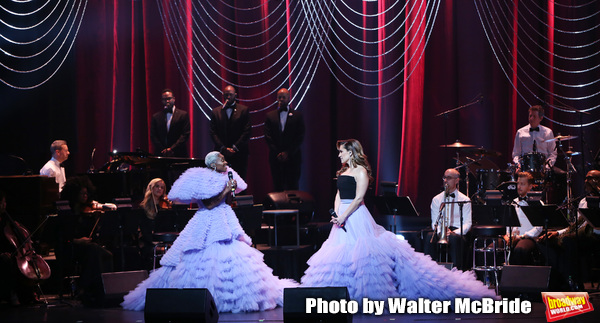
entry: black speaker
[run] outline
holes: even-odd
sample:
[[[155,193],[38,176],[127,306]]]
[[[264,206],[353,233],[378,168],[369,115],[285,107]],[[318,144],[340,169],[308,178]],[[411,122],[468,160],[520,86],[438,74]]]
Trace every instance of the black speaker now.
[[[306,313],[306,298],[320,298],[326,301],[330,301],[334,300],[338,301],[343,299],[350,300],[347,287],[323,287],[319,288],[284,288],[284,306],[283,310],[285,323],[306,323],[315,322],[338,323],[352,323],[352,315],[347,313],[327,314],[322,314],[316,313],[316,308],[310,313]]]
[[[144,314],[144,319],[146,323],[158,323],[169,322],[178,323],[182,322],[207,323],[217,323],[219,316],[213,297],[207,289],[201,288],[180,289],[172,288],[158,289],[148,288],[146,295],[146,300]]]
[[[104,291],[103,306],[116,306],[123,301],[123,296],[127,294],[131,290],[135,289],[137,285],[148,277],[148,272],[145,270],[140,270],[136,271],[101,273]]]
[[[504,297],[511,298],[519,296],[519,297],[533,299],[541,299],[541,292],[545,292],[548,291],[551,268],[550,266],[521,266],[511,265],[502,267],[501,278],[499,288],[500,294]]]

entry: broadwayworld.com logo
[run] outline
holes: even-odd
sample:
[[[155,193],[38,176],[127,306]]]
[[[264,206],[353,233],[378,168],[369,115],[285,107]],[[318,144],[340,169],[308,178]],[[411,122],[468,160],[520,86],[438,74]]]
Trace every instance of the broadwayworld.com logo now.
[[[593,307],[589,301],[589,297],[587,292],[542,292],[542,299],[546,306],[546,315],[548,323],[588,312],[593,311]]]

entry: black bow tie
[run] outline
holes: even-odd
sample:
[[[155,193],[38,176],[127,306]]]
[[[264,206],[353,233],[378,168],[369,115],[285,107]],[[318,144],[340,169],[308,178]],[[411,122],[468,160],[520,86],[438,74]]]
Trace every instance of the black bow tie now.
[[[173,113],[173,107],[165,107],[164,109],[165,113]]]
[[[527,196],[523,197],[520,196],[518,197],[519,201],[527,201],[528,197]]]
[[[455,198],[455,194],[453,193],[451,193],[447,195],[448,197]]]
[[[226,107],[225,105],[225,110],[229,109],[233,109],[234,107],[234,105],[227,105]]]
[[[536,128],[530,128],[529,130],[530,132],[537,131],[539,132],[540,131],[539,127],[534,127]]]
[[[278,112],[286,112],[288,111],[287,107],[280,107],[279,109],[278,107]]]

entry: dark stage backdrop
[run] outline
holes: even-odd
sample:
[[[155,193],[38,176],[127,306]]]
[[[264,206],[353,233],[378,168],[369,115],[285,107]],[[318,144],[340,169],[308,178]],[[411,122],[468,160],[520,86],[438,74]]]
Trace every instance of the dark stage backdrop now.
[[[300,188],[315,195],[320,217],[327,218],[326,211],[333,203],[335,190],[334,175],[340,165],[334,143],[339,139],[355,138],[361,141],[370,160],[377,181],[400,181],[400,194],[411,196],[422,216],[428,216],[430,199],[440,190],[442,173],[452,162],[455,151],[439,147],[457,140],[501,152],[502,156],[492,160],[502,169],[509,162],[515,130],[527,123],[527,102],[517,95],[495,58],[486,38],[473,3],[469,1],[442,1],[437,20],[423,58],[403,88],[384,99],[371,101],[358,98],[338,83],[323,61],[301,106],[307,126]],[[192,122],[191,157],[202,158],[213,148],[208,133],[208,120],[191,102],[190,81],[179,72],[163,27],[156,1],[89,1],[87,11],[73,49],[57,74],[45,84],[32,90],[17,90],[1,84],[0,133],[4,141],[1,152],[22,156],[35,174],[49,158],[49,144],[56,139],[67,139],[72,155],[66,163],[68,176],[83,173],[89,168],[91,151],[96,148],[94,164],[97,169],[107,161],[109,150],[133,151],[139,148],[150,152],[149,127],[151,115],[160,109],[160,91],[167,87],[174,90],[177,107],[190,111]],[[271,189],[265,139],[252,140],[248,177],[249,191],[260,202]],[[544,121],[556,133],[582,135],[587,142],[584,157],[589,161],[598,148],[598,126],[582,130],[560,127]],[[469,102],[481,94],[483,101],[442,118],[435,118],[436,114]],[[576,123],[574,117],[554,113],[555,119]],[[265,113],[253,113],[253,125],[263,121]],[[240,91],[240,97],[258,97],[260,93]],[[581,141],[572,141],[575,150],[582,151]],[[253,136],[262,135],[262,128],[253,129]],[[373,195],[377,184],[373,183]]]

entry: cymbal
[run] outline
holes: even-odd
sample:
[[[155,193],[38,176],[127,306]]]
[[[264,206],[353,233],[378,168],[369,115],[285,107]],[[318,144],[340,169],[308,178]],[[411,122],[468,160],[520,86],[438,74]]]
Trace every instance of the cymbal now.
[[[574,156],[579,155],[582,153],[580,152],[575,151],[567,150],[569,151],[565,151],[564,154],[566,156]]]
[[[565,136],[559,135],[551,139],[545,140],[544,142],[562,141],[565,141],[573,139],[578,138],[578,136],[573,136],[569,135]]]
[[[501,153],[497,151],[484,149],[483,147],[479,147],[481,148],[476,148],[468,149],[464,150],[468,153],[469,153],[480,156],[494,157],[498,157],[502,155]]]
[[[447,145],[440,145],[440,147],[449,148],[468,148],[477,147],[474,145],[464,144],[460,142],[457,139],[457,141],[451,144]]]

